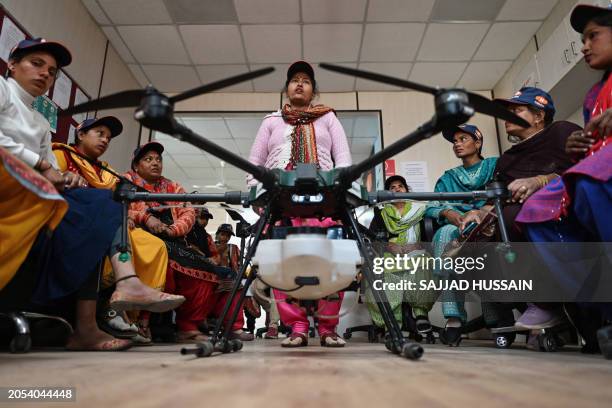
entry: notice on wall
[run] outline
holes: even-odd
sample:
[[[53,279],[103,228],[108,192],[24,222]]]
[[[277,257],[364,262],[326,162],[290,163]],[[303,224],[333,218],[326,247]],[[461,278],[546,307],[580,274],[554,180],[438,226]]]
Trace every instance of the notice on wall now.
[[[402,161],[398,163],[397,173],[405,178],[412,192],[426,192],[431,191],[430,182],[429,184],[427,162],[423,161]]]
[[[3,20],[2,28],[0,32],[0,58],[7,62],[9,58],[10,52],[18,43],[26,38],[26,34],[19,29],[13,22],[11,19],[5,16]]]
[[[71,124],[69,127],[69,131],[67,139],[67,144],[70,145],[74,144],[76,137],[76,128]]]
[[[82,103],[86,102],[89,100],[87,96],[78,88],[76,90],[74,105],[78,105]],[[73,119],[79,124],[84,121],[87,117],[87,113],[86,112],[78,114],[74,115],[73,114]]]
[[[53,101],[48,98],[48,97],[44,95],[36,98],[32,104],[32,107],[37,111],[41,113],[49,123],[51,127],[51,131],[55,133],[57,130],[58,108]]]
[[[61,109],[65,109],[69,106],[72,87],[72,82],[70,78],[60,70],[56,79],[55,84],[53,88],[53,95],[52,99]]]

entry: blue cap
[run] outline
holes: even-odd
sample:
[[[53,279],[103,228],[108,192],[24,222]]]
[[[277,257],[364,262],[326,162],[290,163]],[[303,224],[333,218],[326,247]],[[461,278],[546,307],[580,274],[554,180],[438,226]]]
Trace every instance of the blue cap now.
[[[463,124],[456,127],[444,130],[442,133],[444,138],[453,144],[454,135],[458,132],[463,132],[467,133],[471,135],[479,141],[483,142],[483,136],[479,129],[474,125],[467,124]]]
[[[109,128],[111,134],[111,138],[118,136],[122,132],[123,128],[121,121],[115,117],[111,116],[107,116],[105,117],[97,118],[93,118],[87,119],[79,124],[76,129],[77,134],[79,131],[85,132],[90,129],[97,126],[105,126]]]
[[[134,151],[131,166],[132,170],[135,170],[135,164],[149,151],[155,151],[160,155],[163,153],[164,149],[163,145],[157,142],[153,141],[137,147]]]
[[[530,87],[524,87],[517,91],[510,99],[503,99],[497,98],[493,100],[507,106],[512,104],[525,105],[529,105],[539,109],[544,110],[547,116],[553,117],[556,111],[552,98],[549,94],[540,88]]]
[[[19,42],[11,51],[9,55],[9,59],[21,53],[40,51],[45,51],[54,56],[59,67],[63,67],[68,65],[72,62],[72,57],[70,51],[60,43],[48,41],[43,38],[35,38],[33,39],[26,39]]]
[[[584,29],[588,22],[597,16],[606,14],[612,12],[612,4],[610,4],[606,7],[601,7],[593,5],[581,4],[576,6],[573,10],[571,14],[570,19],[571,24],[575,31],[582,33]]]

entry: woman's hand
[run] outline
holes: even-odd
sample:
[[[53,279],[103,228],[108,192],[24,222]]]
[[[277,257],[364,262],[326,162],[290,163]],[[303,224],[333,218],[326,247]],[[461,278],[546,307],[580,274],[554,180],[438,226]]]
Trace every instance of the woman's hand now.
[[[136,226],[134,220],[130,218],[128,218],[128,226],[129,230],[133,230]]]
[[[447,219],[449,223],[458,227],[460,227],[462,220],[462,215],[456,211],[449,209],[442,212],[442,216]]]
[[[568,155],[579,158],[584,156],[585,154],[591,147],[594,144],[595,140],[589,133],[588,137],[582,130],[579,130],[571,133],[566,142],[565,150]]]
[[[66,190],[67,189],[71,189],[79,187],[87,187],[88,184],[86,180],[78,174],[67,171],[63,173],[63,177]]]
[[[585,126],[584,133],[587,136],[592,136],[593,132],[598,131],[601,138],[605,138],[612,133],[612,108],[609,108],[599,115],[592,117],[588,124]]]
[[[511,195],[510,202],[515,202],[522,203],[530,196],[535,192],[539,190],[542,186],[540,180],[536,177],[517,179],[510,183],[507,187]]]
[[[475,224],[480,224],[483,218],[480,210],[472,210],[468,212],[461,218],[461,219],[459,227],[461,233],[463,233],[463,231],[467,226],[473,222],[477,223]]]
[[[157,218],[153,216],[151,216],[146,220],[146,225],[149,230],[155,234],[160,234],[164,233],[167,226],[161,221]]]
[[[58,191],[63,191],[65,186],[64,178],[62,174],[53,167],[50,166],[44,170],[41,170],[41,175],[51,182]]]

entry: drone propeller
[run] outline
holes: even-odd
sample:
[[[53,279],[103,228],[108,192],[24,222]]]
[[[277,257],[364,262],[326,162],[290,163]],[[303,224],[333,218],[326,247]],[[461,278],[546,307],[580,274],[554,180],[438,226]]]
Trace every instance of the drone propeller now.
[[[59,114],[65,116],[96,110],[101,110],[118,108],[135,107],[139,106],[142,99],[147,93],[147,89],[139,89],[123,91],[102,97],[101,98],[70,107]],[[235,84],[256,78],[274,71],[274,67],[268,67],[224,79],[207,84],[201,86],[167,98],[171,104],[193,97],[218,90]]]
[[[319,67],[332,71],[357,77],[413,90],[434,95],[437,95],[446,89],[436,88],[393,77],[376,73],[341,66],[325,63],[321,63]],[[477,112],[513,123],[523,127],[529,127],[529,123],[506,109],[501,105],[482,96],[468,91],[463,91],[468,95],[469,103]]]

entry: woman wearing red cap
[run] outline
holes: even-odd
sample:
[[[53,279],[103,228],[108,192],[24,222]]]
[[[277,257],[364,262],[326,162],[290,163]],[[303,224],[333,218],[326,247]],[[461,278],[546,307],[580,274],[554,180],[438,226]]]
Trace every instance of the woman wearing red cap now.
[[[113,138],[121,134],[123,127],[122,123],[116,118],[112,116],[88,119],[77,126],[74,145],[70,146],[62,143],[53,143],[52,148],[58,164],[58,168],[62,173],[67,171],[77,174],[87,181],[89,187],[113,190],[119,180],[112,173],[92,164],[78,155],[84,156],[95,162],[107,151]],[[134,267],[138,276],[144,284],[157,290],[164,290],[168,257],[164,242],[158,238],[140,228],[134,228],[134,223],[130,222],[129,238],[132,245]],[[149,312],[141,312],[138,319],[139,336],[132,339],[137,343],[142,344],[150,344]],[[105,261],[102,277],[102,289],[113,286],[115,279],[112,266],[107,257]],[[99,162],[101,166],[112,170],[107,162]],[[104,313],[107,321],[108,313]],[[109,315],[114,316],[115,312]]]
[[[129,341],[115,339],[98,329],[95,318],[99,275],[98,266],[107,255],[111,258],[116,278],[116,288],[111,301],[120,310],[133,308],[155,310],[169,310],[179,305],[184,299],[179,296],[165,294],[147,287],[136,277],[131,261],[121,263],[115,243],[118,243],[121,209],[112,199],[110,191],[78,188],[86,185],[86,180],[72,172],[60,173],[57,169],[57,163],[51,149],[51,136],[49,123],[31,107],[34,98],[45,94],[53,84],[60,67],[68,65],[72,59],[69,51],[60,44],[39,39],[21,41],[10,53],[8,67],[10,76],[8,80],[0,79],[0,145],[27,165],[35,169],[61,191],[69,206],[67,213],[57,227],[49,243],[50,253],[45,264],[39,272],[37,287],[32,301],[43,304],[76,295],[77,300],[75,332],[70,336],[66,348],[73,350],[122,350],[132,345]],[[21,242],[8,246],[21,255]],[[15,193],[7,192],[7,197],[20,195],[18,188]],[[14,213],[15,209],[4,208],[2,212]],[[35,205],[31,210],[32,214],[37,213],[38,209]],[[17,229],[24,225],[12,225]]]
[[[329,170],[335,167],[351,166],[351,155],[345,133],[332,108],[321,105],[311,105],[318,91],[313,68],[307,62],[299,61],[292,64],[288,69],[284,92],[289,101],[282,109],[267,116],[262,123],[252,147],[249,159],[252,163],[269,168],[293,169],[298,163],[313,163],[321,170]],[[307,345],[309,325],[305,312],[295,305],[284,302],[287,294],[274,290],[274,296],[279,303],[277,303],[282,322],[292,327],[292,335],[282,342],[282,347],[298,347]],[[333,347],[342,347],[346,343],[334,332],[338,323],[338,318],[325,319],[320,318],[318,327],[322,346]],[[340,300],[336,301],[319,300],[319,315],[336,316],[340,310],[343,293],[340,293]],[[322,222],[315,219],[292,219],[292,226],[312,226],[329,227],[335,223],[328,219]],[[248,183],[252,185],[257,183],[249,176]]]
[[[587,5],[577,5],[571,15],[571,26],[583,36],[583,52],[586,62],[590,67],[604,72],[602,80],[595,84],[585,97],[583,113],[586,126],[584,130],[573,133],[567,141],[566,150],[577,163],[526,202],[516,221],[524,225],[529,239],[535,242],[586,242],[591,241],[612,242],[612,218],[610,210],[612,206],[612,103],[612,78],[610,74],[612,67],[612,8]],[[585,276],[588,272],[581,263],[575,262],[586,255],[579,253],[569,253],[549,252],[546,246],[537,246],[551,271],[559,276],[559,282],[567,282],[570,276]],[[612,358],[612,325],[600,329],[597,334],[600,349],[607,358]],[[586,351],[597,351],[597,345],[587,326],[578,321],[579,327],[586,331],[581,333],[587,340]],[[600,311],[608,321],[612,321],[612,303],[600,303],[590,308]],[[581,289],[577,281],[569,290],[574,293]],[[579,264],[581,270],[571,270],[574,264]]]

